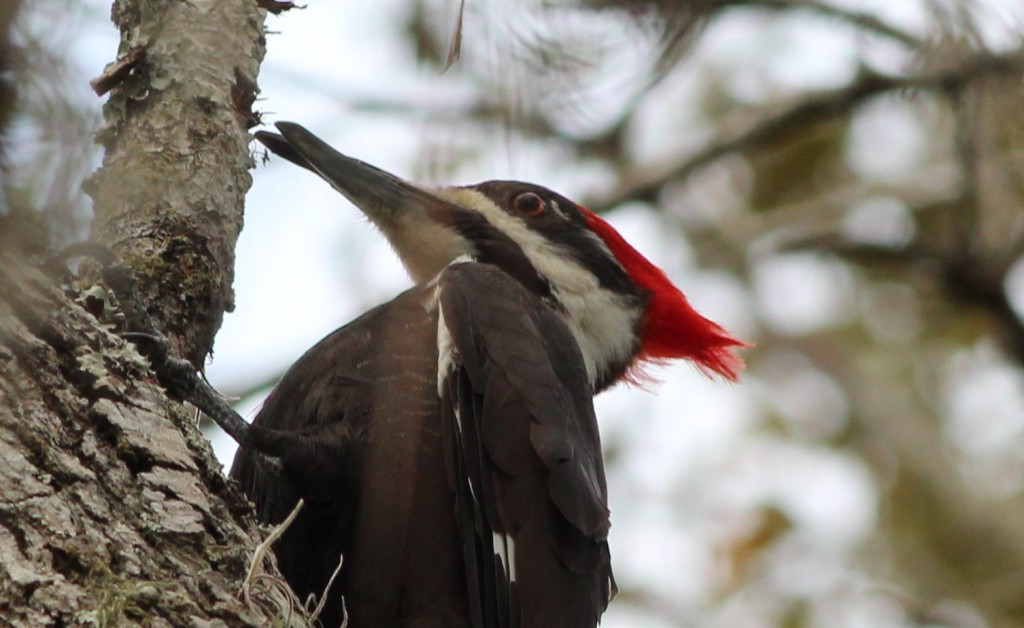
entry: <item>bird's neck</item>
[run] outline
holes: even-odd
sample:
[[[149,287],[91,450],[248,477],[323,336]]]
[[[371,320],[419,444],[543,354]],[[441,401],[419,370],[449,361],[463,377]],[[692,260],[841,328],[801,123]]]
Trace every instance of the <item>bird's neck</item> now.
[[[590,382],[595,392],[607,388],[622,376],[640,351],[640,340],[638,332],[642,310],[636,303],[619,294],[597,286],[587,286],[579,290],[568,289],[556,283],[556,298],[560,304],[562,317],[576,340],[582,353]]]

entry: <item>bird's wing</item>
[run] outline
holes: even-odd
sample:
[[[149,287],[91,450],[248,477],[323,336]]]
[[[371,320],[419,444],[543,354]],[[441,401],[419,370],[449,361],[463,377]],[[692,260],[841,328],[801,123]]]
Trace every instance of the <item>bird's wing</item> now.
[[[252,424],[253,449],[239,448],[230,472],[257,507],[257,513],[264,522],[277,523],[287,516],[300,496],[328,502],[336,496],[335,487],[345,482],[339,475],[348,471],[337,463],[348,458],[345,451],[359,436],[361,419],[366,413],[367,388],[371,385],[354,366],[360,361],[352,357],[367,353],[371,344],[377,319],[375,309],[366,315],[331,333],[307,351],[285,374],[267,398]],[[253,451],[280,458],[284,472],[283,478],[260,467]],[[321,495],[317,489],[331,487]]]
[[[348,551],[356,513],[358,459],[372,413],[373,390],[380,375],[405,367],[381,348],[387,346],[393,328],[413,329],[421,325],[420,335],[432,337],[433,317],[424,311],[421,294],[411,290],[388,304],[374,309],[322,339],[289,369],[266,401],[251,425],[254,449],[280,459],[283,473],[277,474],[262,468],[251,450],[239,449],[229,473],[253,502],[261,522],[278,524],[291,512],[300,498],[306,500],[304,509],[275,546],[279,566],[301,599],[311,593],[321,595],[342,554]],[[329,608],[322,617],[340,616],[340,609]],[[331,605],[339,600],[333,595]]]
[[[594,627],[614,591],[606,539],[609,525],[604,472],[590,386],[581,353],[570,331],[553,310],[497,268],[486,264],[453,264],[439,277],[439,390],[449,479],[456,496],[456,516],[462,540],[473,620],[476,626]]]

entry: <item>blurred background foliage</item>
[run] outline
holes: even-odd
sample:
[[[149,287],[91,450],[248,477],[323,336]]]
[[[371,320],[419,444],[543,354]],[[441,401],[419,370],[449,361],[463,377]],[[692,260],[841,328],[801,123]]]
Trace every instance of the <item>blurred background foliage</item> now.
[[[606,617],[607,626],[1024,626],[1024,7],[1016,0],[471,0],[388,0],[374,9],[310,5],[305,11],[342,39],[373,11],[391,50],[386,60],[318,49],[307,40],[297,63],[274,66],[274,36],[264,76],[265,109],[322,131],[324,126],[373,128],[382,151],[407,151],[404,174],[431,181],[470,182],[505,171],[557,188],[626,227],[628,237],[663,265],[701,307],[756,347],[745,352],[749,367],[743,385],[730,389],[672,369],[659,374],[654,396],[618,390],[599,399],[614,510],[613,548],[622,592]],[[28,5],[13,29],[19,107],[4,140],[7,212],[26,206],[46,217],[55,246],[85,235],[90,211],[79,185],[100,158],[91,138],[99,125],[99,102],[85,90],[102,65],[83,64],[80,51],[109,34],[102,0],[62,0]],[[229,321],[211,379],[251,405],[309,341],[282,358],[268,357]],[[356,256],[368,250],[335,233],[342,282],[353,313],[395,292]],[[299,93],[311,109],[329,103],[318,124],[285,107],[267,83]],[[253,281],[295,311],[283,287],[265,276]],[[299,11],[289,11],[270,22],[285,41]],[[262,365],[239,376],[231,354]],[[255,256],[239,253],[239,283]],[[285,265],[264,241],[258,256]],[[339,79],[320,66],[351,70]],[[113,60],[108,42],[97,58]],[[247,309],[240,284],[239,317]]]

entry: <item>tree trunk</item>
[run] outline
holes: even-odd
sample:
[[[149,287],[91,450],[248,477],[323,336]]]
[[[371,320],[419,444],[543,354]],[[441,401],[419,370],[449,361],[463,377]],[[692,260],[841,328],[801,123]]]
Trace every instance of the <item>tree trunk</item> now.
[[[241,229],[245,194],[252,182],[248,171],[254,164],[247,129],[258,122],[250,108],[256,97],[256,75],[264,54],[263,12],[254,0],[117,0],[111,15],[121,30],[124,56],[138,58],[131,75],[118,84],[105,107],[105,127],[98,136],[107,149],[103,166],[87,184],[95,205],[94,239],[111,247],[134,269],[144,292],[144,299],[158,329],[170,337],[181,355],[200,369],[210,351],[224,312],[233,310],[232,286],[235,242]]]
[[[187,410],[158,386],[146,359],[83,306],[91,300],[61,287],[59,278],[30,261],[9,220],[0,232],[0,625],[260,625],[276,618],[278,625],[305,624],[286,588],[270,585],[244,602],[239,590],[251,555],[262,537],[247,501],[229,484]],[[88,185],[95,202],[94,239],[118,253],[135,271],[147,311],[181,356],[201,367],[232,296],[233,257],[252,160],[248,147],[257,69],[263,55],[263,12],[254,0],[118,0],[111,15],[122,31],[122,54],[129,71],[108,71],[99,83],[112,90],[101,138],[107,150],[103,166]]]
[[[5,254],[0,263],[0,621],[27,626],[96,624],[109,627],[137,623],[157,625],[257,625],[279,613],[274,606],[247,608],[237,595],[254,547],[261,539],[248,503],[227,483],[211,450],[182,405],[170,401],[148,372],[147,363],[129,343],[103,329],[81,306],[65,297],[52,278]],[[281,591],[273,591],[272,603],[287,604]]]

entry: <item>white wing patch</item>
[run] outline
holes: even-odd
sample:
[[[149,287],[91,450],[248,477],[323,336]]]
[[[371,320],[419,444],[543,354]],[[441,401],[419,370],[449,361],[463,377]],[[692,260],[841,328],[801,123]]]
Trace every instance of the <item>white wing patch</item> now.
[[[442,308],[438,308],[438,326],[437,335],[438,357],[437,386],[438,396],[442,398],[444,391],[444,386],[449,374],[455,370],[456,358],[456,350],[452,336],[446,324],[444,313]],[[456,408],[456,416],[458,419],[458,412]],[[461,432],[461,422],[459,426]]]
[[[515,552],[515,543],[513,539],[510,535],[504,533],[492,532],[492,540],[496,555],[509,582],[516,583]]]
[[[431,307],[427,307],[428,311],[434,308],[438,309],[438,324],[437,337],[438,357],[437,388],[439,397],[443,396],[443,385],[449,373],[454,370],[457,360],[457,350],[445,320],[443,309],[439,307],[440,291],[439,281],[440,273],[430,281],[433,287]],[[459,255],[448,266],[466,263],[474,263],[473,258],[468,255]],[[461,421],[458,426],[461,432]],[[458,413],[456,409],[456,417],[458,420]]]

